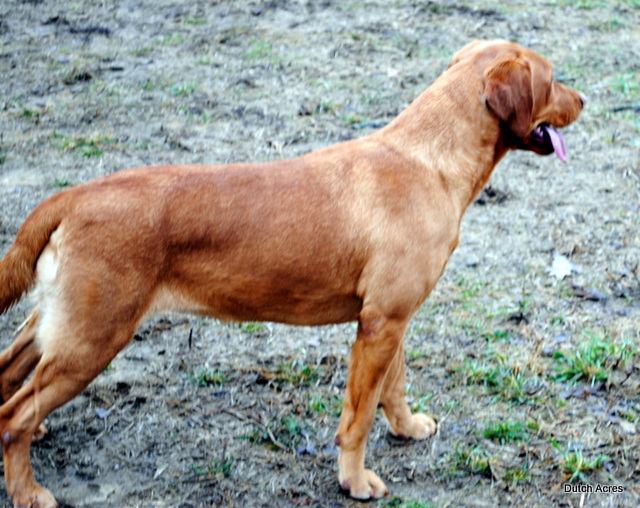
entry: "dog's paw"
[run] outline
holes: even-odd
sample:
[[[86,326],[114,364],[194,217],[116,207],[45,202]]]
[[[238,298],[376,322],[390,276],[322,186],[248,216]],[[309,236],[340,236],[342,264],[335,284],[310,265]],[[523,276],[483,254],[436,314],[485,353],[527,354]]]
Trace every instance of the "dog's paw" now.
[[[58,504],[52,494],[46,489],[36,484],[30,492],[25,492],[18,496],[14,496],[12,499],[14,504],[14,508],[57,508]]]
[[[430,437],[436,434],[439,429],[439,424],[435,419],[425,414],[417,413],[412,416],[412,425],[413,429],[411,437],[418,440]]]
[[[436,420],[429,416],[421,413],[416,413],[412,415],[410,420],[404,428],[399,432],[391,431],[397,438],[404,439],[422,440],[432,436],[437,433],[439,429],[439,425]]]
[[[377,474],[370,470],[364,469],[363,473],[352,478],[340,480],[340,487],[349,493],[350,497],[361,500],[376,499],[388,495],[389,492],[384,483]]]

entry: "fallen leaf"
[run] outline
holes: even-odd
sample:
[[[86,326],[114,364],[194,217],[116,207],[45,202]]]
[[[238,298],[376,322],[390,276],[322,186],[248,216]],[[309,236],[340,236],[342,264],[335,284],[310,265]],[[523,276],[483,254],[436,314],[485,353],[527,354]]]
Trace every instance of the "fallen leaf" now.
[[[580,272],[581,268],[573,263],[565,256],[556,252],[553,256],[552,264],[549,270],[550,273],[559,280],[561,280],[570,275],[574,272]]]

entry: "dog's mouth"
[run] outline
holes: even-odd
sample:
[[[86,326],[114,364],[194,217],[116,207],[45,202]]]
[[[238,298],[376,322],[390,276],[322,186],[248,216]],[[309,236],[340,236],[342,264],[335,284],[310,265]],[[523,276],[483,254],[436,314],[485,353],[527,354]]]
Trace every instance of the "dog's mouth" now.
[[[545,123],[541,123],[531,132],[530,137],[529,144],[534,148],[545,154],[550,154],[554,152],[562,162],[567,163],[567,151],[564,139],[561,133],[556,130],[552,125]]]

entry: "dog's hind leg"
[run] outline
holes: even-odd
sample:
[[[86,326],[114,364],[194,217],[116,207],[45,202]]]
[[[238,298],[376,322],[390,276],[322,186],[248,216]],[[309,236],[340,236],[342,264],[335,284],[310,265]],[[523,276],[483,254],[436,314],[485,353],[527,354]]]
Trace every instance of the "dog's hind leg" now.
[[[403,439],[423,439],[434,435],[437,430],[437,423],[433,418],[421,413],[412,414],[405,398],[405,355],[404,344],[401,344],[396,353],[385,378],[379,401],[389,425],[392,434]]]
[[[2,403],[8,401],[11,397],[22,385],[24,381],[38,362],[41,356],[40,350],[35,342],[36,331],[38,319],[38,313],[35,309],[29,317],[24,327],[11,345],[0,353],[0,395]]]
[[[130,301],[121,306],[117,304],[107,305],[102,302],[94,308],[95,312],[84,309],[73,314],[65,313],[60,317],[62,306],[56,306],[56,312],[49,310],[56,318],[45,327],[40,326],[35,333],[37,337],[32,343],[40,345],[42,352],[32,377],[0,407],[0,440],[3,447],[6,488],[15,506],[52,508],[57,505],[50,491],[35,483],[29,455],[31,441],[45,417],[52,411],[70,400],[82,391],[109,363],[117,353],[129,342],[142,315],[143,307]],[[28,343],[33,331],[25,330],[24,342]],[[44,340],[39,336],[44,328],[47,336]],[[98,328],[94,323],[102,323]],[[137,311],[131,312],[134,307]]]
[[[35,309],[28,318],[24,327],[11,345],[0,354],[0,396],[2,404],[10,399],[22,385],[24,381],[33,370],[41,357],[41,353],[35,341],[38,314]],[[48,433],[46,428],[42,423],[32,437],[34,441],[42,439]]]

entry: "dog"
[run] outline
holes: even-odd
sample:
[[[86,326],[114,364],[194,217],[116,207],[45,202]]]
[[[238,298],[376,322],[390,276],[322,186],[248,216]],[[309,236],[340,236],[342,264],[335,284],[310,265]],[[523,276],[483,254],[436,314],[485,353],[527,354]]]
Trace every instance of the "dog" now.
[[[421,440],[435,434],[438,424],[426,414],[412,414],[405,400],[404,334],[411,318],[437,282],[458,243],[460,224],[464,211],[484,187],[497,163],[510,150],[527,150],[542,155],[556,154],[566,163],[567,149],[558,129],[575,122],[586,102],[582,94],[554,80],[551,64],[535,52],[507,41],[473,41],[458,52],[444,73],[391,123],[367,136],[331,146],[285,161],[220,165],[172,165],[124,170],[65,190],[43,201],[27,218],[0,264],[0,311],[4,312],[32,287],[35,306],[19,336],[0,356],[0,431],[7,491],[16,507],[56,507],[54,495],[34,481],[29,448],[47,414],[80,394],[127,344],[146,315],[163,310],[178,309],[237,321],[272,321],[304,326],[358,321],[357,337],[352,349],[343,409],[334,442],[339,446],[339,486],[356,499],[380,498],[389,492],[380,477],[364,465],[366,440],[378,406],[382,408],[392,434],[401,438]]]

